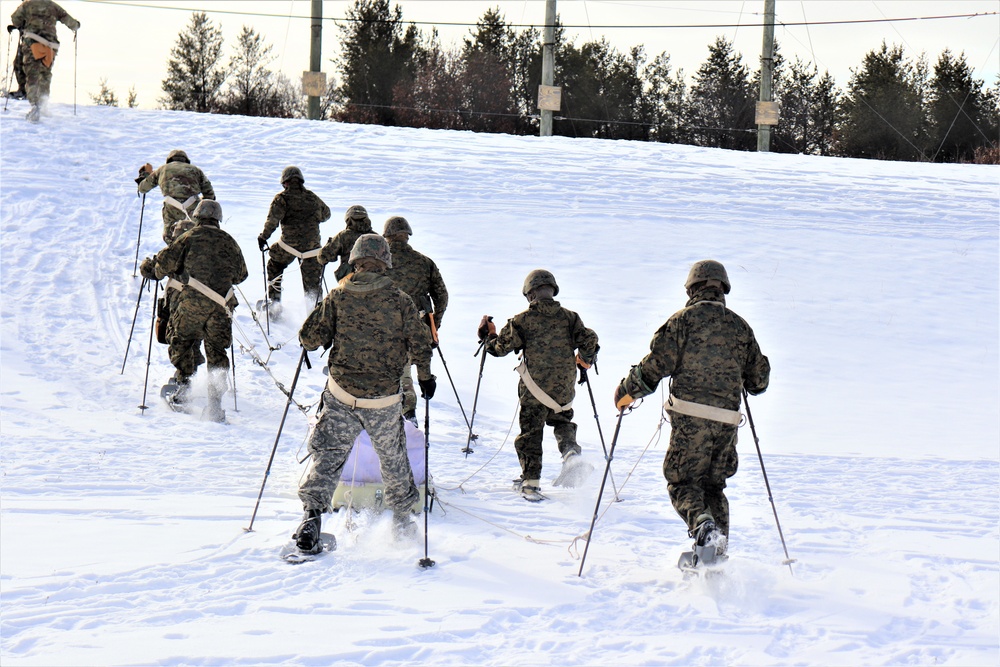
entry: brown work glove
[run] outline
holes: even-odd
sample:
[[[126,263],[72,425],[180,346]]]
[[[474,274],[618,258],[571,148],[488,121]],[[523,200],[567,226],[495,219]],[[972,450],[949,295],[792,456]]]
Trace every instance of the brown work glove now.
[[[479,340],[482,341],[491,336],[496,336],[496,328],[492,321],[493,317],[485,314],[482,318],[477,331]]]

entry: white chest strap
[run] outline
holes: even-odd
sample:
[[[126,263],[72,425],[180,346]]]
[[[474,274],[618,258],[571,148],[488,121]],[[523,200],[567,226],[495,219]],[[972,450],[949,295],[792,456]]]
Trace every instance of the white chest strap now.
[[[182,204],[175,198],[165,195],[163,196],[164,203],[180,210],[189,221],[191,219],[190,212],[194,205],[198,203],[200,199],[200,195],[196,194],[190,197]]]
[[[279,238],[275,245],[278,246],[290,254],[300,259],[300,260],[318,257],[321,253],[323,247],[318,247],[312,250],[304,252],[301,252],[293,248],[289,245]]]
[[[228,300],[233,296],[234,292],[232,286],[225,297],[222,296],[203,283],[190,275],[186,286],[194,289],[207,297],[216,303],[222,306],[226,313],[231,315],[231,311],[228,305]]]
[[[354,396],[348,392],[335,381],[332,375],[328,375],[327,388],[335,398],[336,398],[342,403],[352,408],[385,408],[401,402],[402,398],[402,394],[395,394],[387,396],[375,398],[359,398]]]
[[[571,409],[573,401],[571,400],[566,405],[561,405],[539,387],[535,381],[531,377],[526,364],[526,358],[522,354],[520,358],[520,363],[515,369],[520,376],[522,381],[531,394],[541,403],[555,412],[562,412]]]
[[[742,412],[682,400],[671,394],[663,406],[666,411],[700,418],[738,426],[741,422],[743,417]]]
[[[58,51],[60,46],[58,42],[54,42],[46,39],[30,31],[25,31],[22,36],[42,44],[50,48],[54,51]]]

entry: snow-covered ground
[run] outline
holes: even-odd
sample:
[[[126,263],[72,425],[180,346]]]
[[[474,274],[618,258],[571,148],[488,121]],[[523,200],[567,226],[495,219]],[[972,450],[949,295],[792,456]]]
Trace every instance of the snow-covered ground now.
[[[39,126],[24,122],[25,103],[12,102],[0,119],[2,502],[0,506],[0,661],[5,665],[379,664],[590,665],[627,664],[917,664],[996,665],[1000,659],[1000,372],[998,368],[1000,167],[864,161],[723,151],[647,143],[531,138],[105,108],[57,106]],[[386,518],[359,515],[350,528],[342,511],[325,520],[341,547],[321,561],[293,567],[277,559],[302,512],[296,496],[308,420],[292,406],[252,532],[247,527],[287,399],[275,385],[290,386],[298,358],[297,327],[306,314],[295,267],[288,270],[289,316],[265,338],[244,305],[237,310],[236,407],[227,395],[228,427],[169,412],[156,393],[171,371],[164,346],[153,344],[144,395],[152,293],[143,295],[124,373],[120,374],[141,280],[132,276],[141,211],[132,180],[142,162],[158,164],[176,147],[207,172],[252,273],[241,291],[251,303],[263,296],[262,264],[255,242],[283,167],[294,163],[335,212],[322,234],[333,236],[348,205],[365,204],[378,230],[389,215],[404,215],[414,227],[413,246],[436,260],[452,293],[440,346],[467,413],[471,411],[478,372],[475,329],[484,312],[502,322],[526,306],[519,289],[528,270],[548,267],[561,283],[560,301],[600,334],[602,349],[592,390],[608,447],[617,422],[610,397],[617,382],[646,353],[653,331],[685,302],[682,283],[692,261],[711,257],[726,263],[734,286],[728,304],[750,322],[773,367],[771,389],[750,401],[775,503],[794,566],[782,566],[784,556],[749,428],[741,429],[741,470],[730,484],[733,530],[729,565],[721,578],[686,581],[674,565],[688,538],[668,502],[660,467],[670,433],[653,396],[624,419],[582,578],[577,573],[605,462],[589,397],[582,387],[575,402],[580,441],[597,470],[581,489],[551,488],[558,461],[553,438],[546,435],[545,503],[528,505],[512,493],[516,404],[514,357],[486,361],[476,417],[474,455],[461,454],[468,432],[438,355],[433,363],[440,387],[430,406],[430,468],[440,497],[429,519],[428,549],[437,566],[422,571],[423,543],[394,544]],[[160,249],[160,194],[146,198],[139,259]],[[315,406],[324,378],[318,358],[294,392],[302,406]],[[273,377],[252,361],[249,346],[268,359]]]

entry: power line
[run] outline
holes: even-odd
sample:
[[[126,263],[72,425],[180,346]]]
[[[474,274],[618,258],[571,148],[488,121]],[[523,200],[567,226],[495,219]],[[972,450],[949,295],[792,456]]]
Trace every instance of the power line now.
[[[804,26],[847,25],[899,22],[908,21],[924,21],[999,16],[1000,12],[982,12],[961,14],[871,19],[851,19],[827,21],[778,22],[784,27]],[[155,5],[109,0],[78,0],[87,3],[123,7],[194,12],[201,11],[205,13],[311,20],[311,16],[216,9],[203,9],[188,7]],[[559,27],[566,29],[716,29],[764,27],[765,23],[719,23],[715,24],[636,24],[614,25],[590,25],[560,24]],[[479,22],[415,21],[408,21],[404,19],[402,23],[416,25],[460,27],[477,27]],[[322,20],[337,23],[375,22],[394,23],[392,19],[375,21],[368,19],[359,19],[344,17],[323,17]],[[530,23],[528,24],[507,24],[512,28],[544,28],[546,24]]]

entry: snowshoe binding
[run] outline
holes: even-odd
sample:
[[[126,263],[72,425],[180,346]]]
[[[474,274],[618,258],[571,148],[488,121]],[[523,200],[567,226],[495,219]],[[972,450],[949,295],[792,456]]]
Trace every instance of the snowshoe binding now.
[[[170,408],[176,412],[189,413],[190,384],[188,380],[180,380],[175,376],[170,379],[161,389],[161,396]]]
[[[594,466],[584,460],[578,452],[574,451],[570,451],[564,456],[561,470],[559,474],[553,482],[553,486],[561,486],[571,488],[581,486],[594,470]]]
[[[293,542],[283,548],[281,552],[281,558],[287,562],[298,563],[311,561],[325,552],[336,550],[336,540],[334,535],[321,532],[322,510],[307,510],[302,521],[292,538]]]
[[[727,559],[726,552],[728,544],[728,538],[716,525],[713,519],[705,519],[690,534],[695,540],[691,550],[682,553],[678,562],[678,567],[686,572],[696,571],[702,568],[711,568],[724,563]]]
[[[540,490],[540,480],[526,480],[522,478],[518,478],[514,482],[513,488],[526,500],[530,502],[540,502],[547,499],[547,496],[543,495]]]

